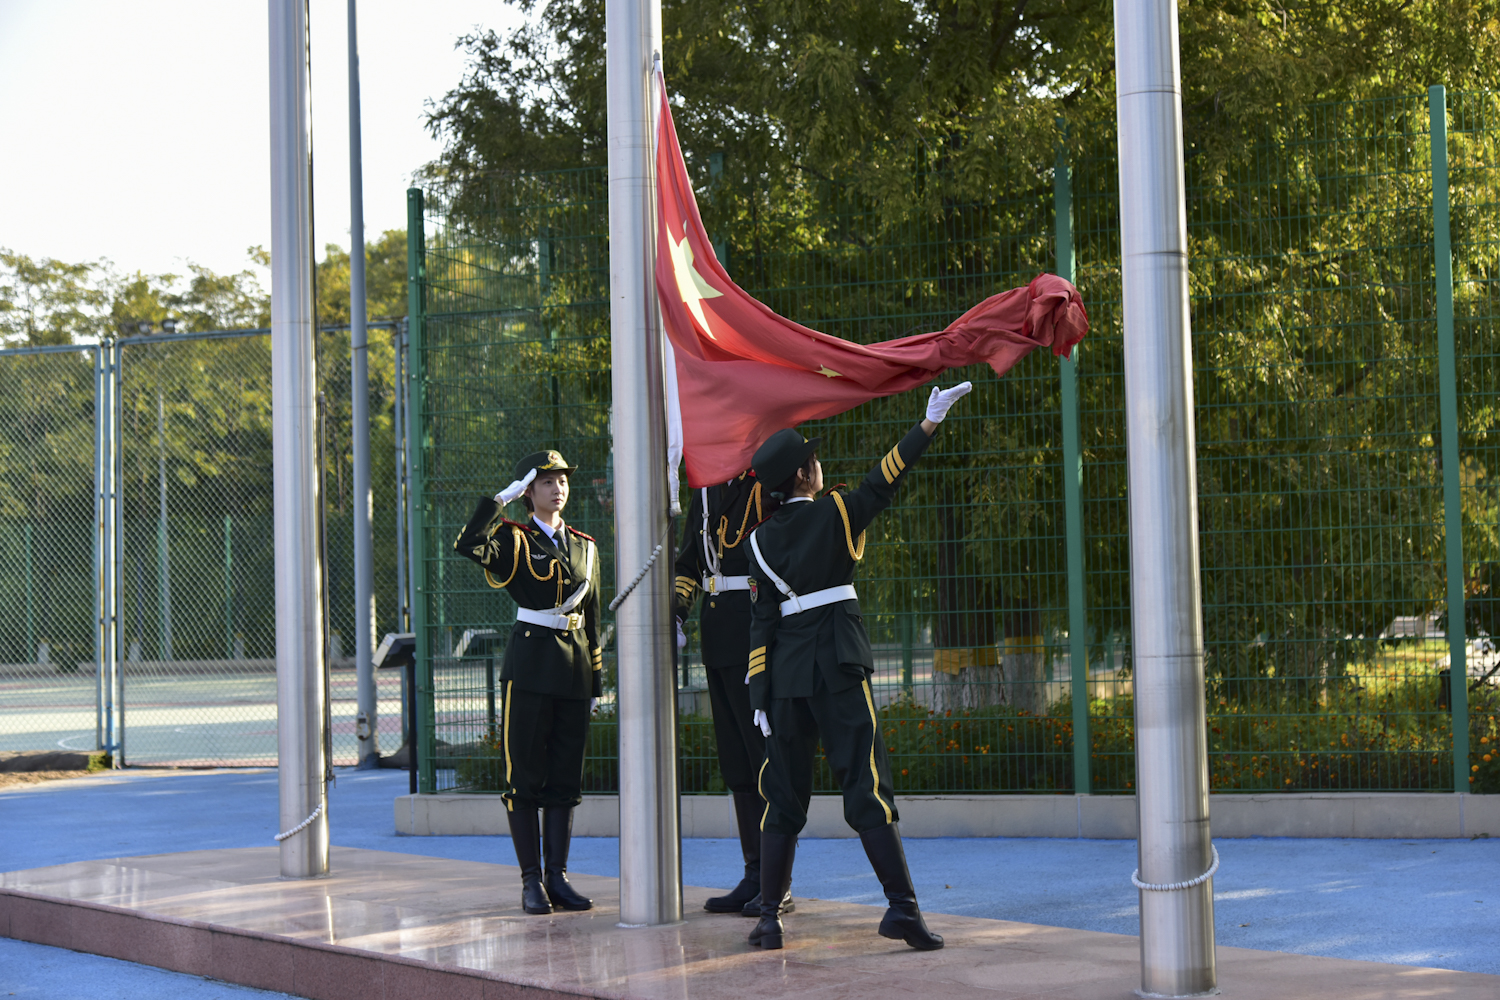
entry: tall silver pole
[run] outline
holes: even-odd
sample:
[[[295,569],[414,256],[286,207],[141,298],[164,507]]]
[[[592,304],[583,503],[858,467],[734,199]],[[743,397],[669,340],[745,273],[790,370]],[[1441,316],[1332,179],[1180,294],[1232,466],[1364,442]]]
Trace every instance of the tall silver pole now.
[[[1193,881],[1211,867],[1194,431],[1177,8],[1175,0],[1117,0],[1115,8],[1130,536],[1140,881],[1156,886]],[[1140,890],[1142,994],[1159,996],[1191,996],[1213,992],[1216,981],[1211,877],[1188,889]]]
[[[324,705],[320,546],[318,542],[319,479],[316,456],[316,398],[313,343],[310,98],[307,0],[269,0],[272,245],[272,343],[274,540],[280,827],[286,833],[317,813],[306,827],[281,841],[280,866],[283,877],[314,877],[328,872],[328,838],[323,737]]]
[[[607,82],[613,421],[618,584],[625,586],[667,540],[666,452],[662,337],[653,281],[655,255],[652,74],[661,39],[660,0],[606,0]],[[675,692],[670,606],[670,558],[660,558],[617,611],[620,796],[620,913],[625,925],[657,925],[681,920],[680,839],[676,773]]]
[[[372,527],[373,499],[371,488],[365,259],[362,188],[362,147],[359,70],[357,42],[356,0],[348,0],[348,42],[351,244],[351,430],[353,458],[353,548],[355,603],[358,761],[361,768],[378,767],[377,696],[372,657],[376,624],[373,585]]]

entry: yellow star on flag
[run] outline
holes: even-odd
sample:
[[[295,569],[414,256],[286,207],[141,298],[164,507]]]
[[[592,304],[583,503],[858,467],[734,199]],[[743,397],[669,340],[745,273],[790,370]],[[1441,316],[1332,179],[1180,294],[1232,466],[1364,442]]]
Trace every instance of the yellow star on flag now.
[[[820,366],[820,369],[816,373],[829,378],[842,377],[841,373],[835,371],[824,366]]]
[[[721,297],[724,293],[710,285],[694,267],[694,255],[685,233],[682,241],[674,241],[668,236],[674,272],[680,296],[704,332],[712,339],[717,339],[710,329],[701,303],[703,299]]]

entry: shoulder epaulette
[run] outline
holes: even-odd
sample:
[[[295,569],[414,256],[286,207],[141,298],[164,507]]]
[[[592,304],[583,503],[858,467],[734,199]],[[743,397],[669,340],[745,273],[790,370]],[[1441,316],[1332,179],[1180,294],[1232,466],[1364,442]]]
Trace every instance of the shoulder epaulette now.
[[[569,525],[568,530],[574,534],[589,541],[597,543],[595,538]]]
[[[525,523],[513,521],[503,517],[500,519],[502,523],[517,528],[528,530],[534,527],[533,525]]]
[[[847,491],[850,489],[847,483],[838,483],[826,491],[831,494],[831,493],[839,491]]]

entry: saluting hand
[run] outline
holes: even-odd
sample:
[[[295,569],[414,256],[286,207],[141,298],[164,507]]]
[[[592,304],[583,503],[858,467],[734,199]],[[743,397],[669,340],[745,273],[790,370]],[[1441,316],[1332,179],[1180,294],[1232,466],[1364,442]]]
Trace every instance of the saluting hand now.
[[[512,502],[521,496],[527,487],[536,478],[537,470],[533,468],[522,479],[514,481],[495,495],[494,500],[503,505]]]
[[[957,400],[970,392],[973,387],[972,382],[966,381],[946,390],[942,390],[934,385],[928,401],[925,415],[926,419],[934,424],[940,424],[945,418],[949,410]]]

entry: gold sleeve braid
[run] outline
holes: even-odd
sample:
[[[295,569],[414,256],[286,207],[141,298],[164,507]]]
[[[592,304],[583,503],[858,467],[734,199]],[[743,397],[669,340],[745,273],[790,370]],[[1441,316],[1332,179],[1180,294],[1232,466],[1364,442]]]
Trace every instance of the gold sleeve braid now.
[[[519,567],[520,552],[522,544],[521,536],[522,532],[512,527],[513,543],[513,561],[511,573],[503,582],[496,582],[495,578],[486,567],[484,571],[487,584],[491,587],[497,589],[502,589],[508,585],[514,577]],[[488,544],[491,548],[497,548],[498,544],[493,539],[493,533]]]
[[[865,549],[866,539],[866,532],[862,531],[856,543],[852,535],[851,523],[843,500],[840,494],[836,491],[831,494],[842,518],[845,531],[847,547],[852,559],[857,562],[862,560]]]
[[[883,457],[880,464],[882,472],[888,484],[893,484],[895,479],[904,471],[905,464],[899,452],[899,446],[895,446]]]
[[[751,651],[748,667],[747,678],[752,677],[762,672],[766,669],[766,657],[767,647],[762,646]]]

